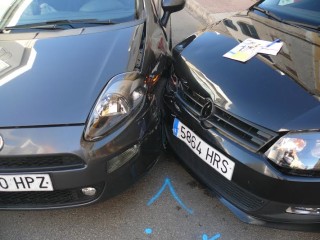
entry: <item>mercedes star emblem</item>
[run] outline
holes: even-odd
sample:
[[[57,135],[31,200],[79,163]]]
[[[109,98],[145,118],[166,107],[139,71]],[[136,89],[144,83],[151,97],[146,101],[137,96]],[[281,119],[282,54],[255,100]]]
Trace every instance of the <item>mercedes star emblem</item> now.
[[[200,113],[200,118],[199,116],[200,121],[204,121],[211,117],[215,109],[215,107],[211,99],[207,97],[206,102],[203,106]]]

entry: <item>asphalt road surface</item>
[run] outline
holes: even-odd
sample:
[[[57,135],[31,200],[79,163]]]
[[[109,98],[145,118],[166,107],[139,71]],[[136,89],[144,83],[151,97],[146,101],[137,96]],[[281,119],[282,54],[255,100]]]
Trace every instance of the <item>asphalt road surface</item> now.
[[[320,239],[320,234],[314,233],[293,232],[266,228],[259,226],[249,225],[241,222],[213,196],[184,170],[173,156],[163,153],[158,163],[147,175],[131,188],[122,194],[105,202],[86,207],[63,210],[37,211],[0,211],[0,240],[10,239],[35,240],[39,239],[80,240],[102,239],[107,240],[131,240],[135,239],[148,240],[213,240],[220,239],[230,240],[234,239],[253,240],[259,239],[304,240],[313,240]],[[175,43],[203,26],[186,12],[181,12],[174,16],[174,27]]]

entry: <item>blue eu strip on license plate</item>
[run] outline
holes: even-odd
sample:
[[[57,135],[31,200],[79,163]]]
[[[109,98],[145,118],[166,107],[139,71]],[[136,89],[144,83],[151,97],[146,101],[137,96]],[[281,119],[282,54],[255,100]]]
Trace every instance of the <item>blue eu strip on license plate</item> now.
[[[178,130],[179,126],[179,120],[175,118],[174,120],[173,129],[173,134],[177,137],[179,132],[179,128]]]
[[[175,117],[173,125],[173,133],[176,137],[182,141],[201,159],[205,162],[212,168],[229,180],[233,179],[232,178],[235,166],[235,163],[226,156],[208,144],[204,141],[185,125],[179,120]]]

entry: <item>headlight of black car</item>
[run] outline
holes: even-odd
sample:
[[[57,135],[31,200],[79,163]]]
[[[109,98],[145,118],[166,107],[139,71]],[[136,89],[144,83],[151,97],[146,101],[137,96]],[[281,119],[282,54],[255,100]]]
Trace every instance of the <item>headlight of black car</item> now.
[[[320,170],[320,132],[306,132],[304,133],[290,133],[286,135],[281,138],[266,152],[266,156],[272,161],[282,168],[286,168],[290,170],[315,171]]]
[[[137,72],[126,73],[120,74],[112,78],[100,95],[91,113],[86,126],[84,137],[86,141],[95,141],[100,139],[106,135],[110,130],[120,124],[137,111],[141,105],[145,98],[146,92],[146,88],[144,78]]]

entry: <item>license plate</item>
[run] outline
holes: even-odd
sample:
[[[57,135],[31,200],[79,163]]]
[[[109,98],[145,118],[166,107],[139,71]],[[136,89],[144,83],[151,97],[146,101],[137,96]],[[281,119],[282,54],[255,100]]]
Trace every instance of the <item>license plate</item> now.
[[[19,192],[40,191],[53,191],[53,188],[51,180],[49,175],[47,174],[23,174],[19,175],[0,175],[0,192]]]
[[[175,118],[173,126],[173,133],[176,137],[184,142],[194,153],[211,167],[223,176],[231,181],[235,166],[235,163],[223,154],[208,144],[199,137],[185,125]]]

